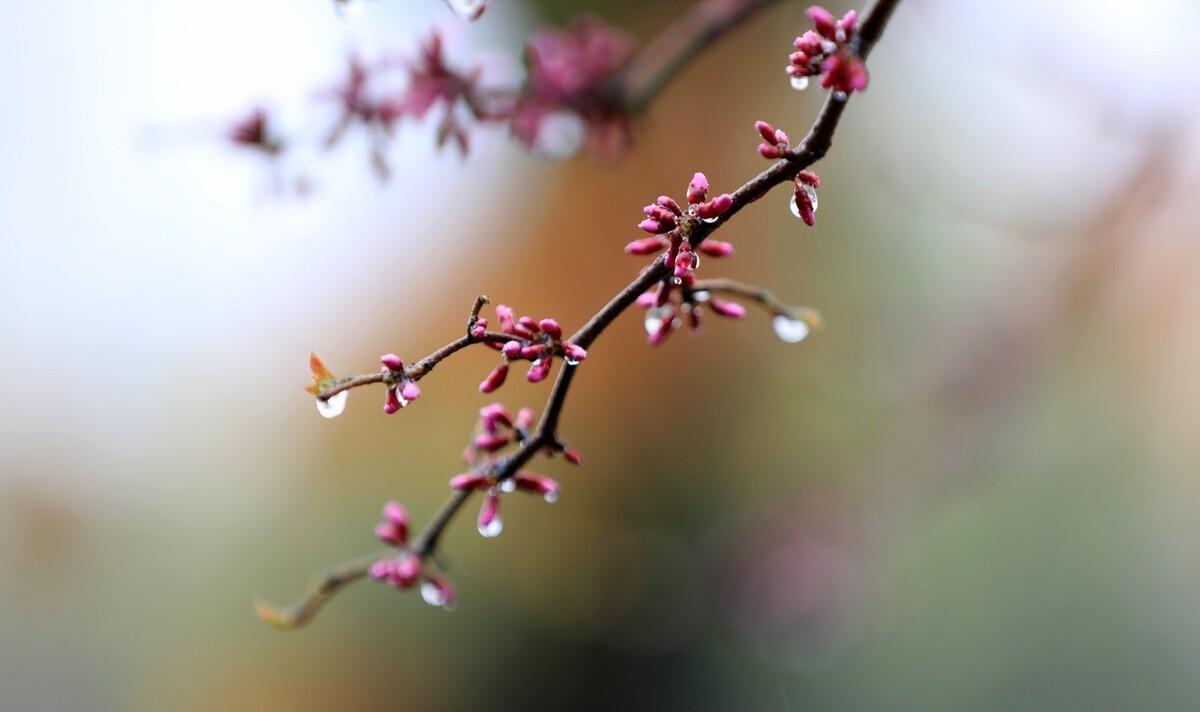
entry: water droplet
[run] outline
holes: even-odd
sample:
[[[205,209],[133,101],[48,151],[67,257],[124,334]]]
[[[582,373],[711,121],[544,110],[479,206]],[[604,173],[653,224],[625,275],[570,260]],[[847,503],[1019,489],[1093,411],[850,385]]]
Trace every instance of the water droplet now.
[[[540,120],[532,149],[534,153],[550,159],[563,160],[576,155],[582,148],[586,140],[587,127],[583,119],[573,112],[561,111],[544,115]]]
[[[557,491],[549,491],[544,494],[544,501],[551,504],[557,501],[558,497]]]
[[[833,95],[835,100],[842,102],[847,101],[848,97],[847,93],[842,91],[835,91]]]
[[[811,332],[811,327],[807,322],[799,319],[794,319],[786,315],[777,315],[773,321],[773,326],[776,333],[780,339],[787,343],[798,343],[804,340]]]
[[[791,87],[797,91],[803,91],[809,86],[809,78],[806,76],[793,76],[790,81]]]
[[[344,412],[350,391],[346,390],[335,395],[326,400],[316,399],[317,410],[324,418],[332,418],[336,417]]]
[[[710,298],[710,293],[706,290],[698,290],[693,292],[692,293],[692,298],[694,302],[701,303],[707,302]]]
[[[422,582],[420,590],[422,599],[428,604],[435,607],[441,607],[446,605],[448,597],[444,589],[433,582],[429,580]]]
[[[503,522],[501,517],[498,513],[491,521],[486,524],[480,523],[477,527],[479,534],[486,538],[493,538],[499,535],[503,529]]]
[[[454,12],[460,16],[469,19],[475,19],[481,14],[486,4],[486,0],[446,0],[447,3]]]
[[[677,286],[682,285],[683,282],[681,277],[675,277],[672,279],[672,283]]]
[[[646,330],[649,335],[654,335],[661,329],[664,321],[672,312],[671,307],[653,307],[647,310],[644,325]]]
[[[576,366],[580,364],[580,361],[571,358],[564,355],[564,362],[568,365],[572,366]]]
[[[513,493],[516,489],[516,483],[513,478],[509,478],[502,481],[499,486],[500,491],[504,493]]]
[[[802,188],[808,197],[814,213],[818,210],[819,201],[816,189],[806,184],[800,184]],[[795,194],[793,192],[790,202],[790,209],[793,215],[798,218],[802,217]]]
[[[692,255],[691,266],[692,270],[698,269],[700,265],[700,259],[698,254],[693,252]]]

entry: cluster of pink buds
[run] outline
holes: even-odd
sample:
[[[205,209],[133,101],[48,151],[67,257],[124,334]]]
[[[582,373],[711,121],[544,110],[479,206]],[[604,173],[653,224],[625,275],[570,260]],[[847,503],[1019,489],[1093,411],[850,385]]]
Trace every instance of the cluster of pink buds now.
[[[421,557],[407,548],[409,525],[407,511],[397,502],[388,502],[383,509],[383,520],[375,528],[376,536],[385,543],[398,549],[398,554],[377,560],[370,567],[368,571],[370,577],[375,580],[385,582],[400,590],[410,589],[420,582],[422,598],[431,605],[448,609],[453,608],[455,597],[453,588],[446,580],[425,571]]]
[[[783,130],[777,129],[768,122],[760,120],[755,122],[755,128],[761,136],[763,142],[759,144],[758,151],[762,157],[771,160],[782,158],[790,151],[790,141],[788,136]]]
[[[515,317],[513,310],[502,304],[495,307],[501,331],[514,337],[505,343],[488,343],[501,352],[502,362],[480,383],[479,390],[483,393],[490,393],[501,387],[506,380],[510,363],[519,360],[531,361],[531,365],[526,374],[526,379],[532,383],[541,382],[548,377],[554,357],[561,357],[569,366],[577,365],[587,358],[587,351],[576,344],[564,340],[561,326],[552,318],[536,320],[528,316]],[[480,337],[487,324],[486,319],[477,319],[472,328],[472,336]]]
[[[469,98],[478,91],[478,85],[483,72],[480,66],[467,73],[461,73],[450,68],[445,60],[443,42],[440,34],[434,32],[422,46],[417,61],[409,65],[409,87],[403,102],[404,110],[418,119],[422,118],[436,105],[441,104],[445,109],[437,131],[437,144],[439,149],[451,141],[455,142],[464,156],[469,151],[469,140],[467,130],[456,117],[455,107],[461,99],[470,104]],[[482,14],[483,3],[477,3]]]
[[[383,409],[385,413],[390,415],[405,407],[420,396],[421,392],[417,384],[405,376],[403,362],[397,355],[389,353],[380,357],[382,367],[381,371],[387,375],[386,381],[388,384]]]
[[[667,300],[660,303],[663,286],[640,295],[636,302],[638,306],[647,310],[644,323],[650,345],[658,346],[686,322],[693,334],[701,329],[703,313],[705,306],[721,317],[740,319],[746,315],[746,309],[740,304],[714,297],[706,290],[694,289],[694,276],[688,275],[680,280],[680,289],[672,292]]]
[[[460,491],[485,491],[486,495],[477,520],[479,534],[489,538],[497,536],[503,530],[503,521],[500,514],[500,494],[520,491],[541,496],[547,502],[551,503],[557,500],[559,489],[557,482],[551,478],[523,471],[501,480],[495,476],[496,465],[500,460],[497,455],[500,450],[526,440],[533,426],[534,412],[525,407],[514,416],[501,404],[493,403],[480,410],[480,429],[464,453],[464,459],[471,468],[470,472],[457,475],[450,480],[450,488]],[[547,448],[547,455],[562,451],[569,462],[580,464],[583,456],[565,445]]]
[[[687,188],[688,207],[686,211],[673,199],[668,196],[659,196],[656,201],[642,208],[645,218],[638,224],[639,228],[654,236],[633,241],[625,246],[626,252],[637,255],[647,255],[665,249],[665,263],[673,265],[676,278],[691,272],[698,266],[698,259],[691,253],[692,247],[685,239],[690,230],[687,220],[699,219],[711,222],[717,220],[731,208],[733,203],[731,194],[721,194],[711,200],[707,200],[709,185],[705,174],[697,172]],[[709,240],[701,244],[700,251],[714,257],[723,257],[732,254],[733,248],[729,243]]]
[[[790,55],[787,71],[792,78],[792,86],[800,91],[807,87],[809,77],[820,76],[821,87],[840,93],[843,97],[853,92],[866,90],[868,82],[868,75],[865,65],[852,44],[857,28],[857,13],[853,10],[848,11],[840,20],[822,6],[812,6],[807,10],[815,28],[794,39],[795,52]]]
[[[613,99],[607,89],[614,72],[625,64],[633,50],[633,42],[626,33],[598,19],[584,16],[577,19],[564,29],[548,29],[534,36],[526,46],[525,55],[528,77],[512,116],[511,127],[514,136],[528,146],[546,154],[560,156],[571,155],[585,139],[592,151],[600,155],[610,155],[624,149],[630,142],[629,120],[626,109]]]
[[[653,236],[633,241],[625,246],[625,252],[636,255],[646,255],[662,251],[664,263],[672,268],[672,276],[659,285],[655,304],[661,308],[669,301],[673,287],[691,281],[700,261],[688,238],[696,221],[714,222],[728,212],[733,204],[732,195],[725,193],[708,200],[709,182],[703,173],[697,172],[689,183],[686,194],[688,206],[685,211],[674,199],[664,195],[642,209],[645,217],[637,226]],[[726,257],[733,253],[733,246],[729,243],[710,239],[700,243],[698,251],[712,257]]]

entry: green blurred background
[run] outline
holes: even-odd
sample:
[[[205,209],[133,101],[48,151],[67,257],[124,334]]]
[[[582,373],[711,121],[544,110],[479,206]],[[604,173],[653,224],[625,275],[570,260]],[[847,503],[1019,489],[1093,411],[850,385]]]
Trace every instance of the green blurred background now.
[[[760,15],[690,66],[637,122],[635,151],[619,161],[543,162],[493,132],[466,161],[433,152],[433,126],[406,125],[392,155],[398,179],[376,183],[359,144],[305,160],[316,187],[306,200],[272,191],[269,171],[220,144],[219,120],[260,99],[311,108],[311,90],[338,77],[347,49],[410,48],[432,22],[449,26],[451,55],[500,71],[530,31],[589,9],[645,38],[688,7],[688,2],[496,3],[479,25],[458,28],[434,0],[381,0],[347,23],[324,2],[123,3],[22,6],[0,34],[15,105],[4,110],[1,224],[7,405],[0,425],[0,710],[215,709],[1176,710],[1200,708],[1200,560],[1196,557],[1200,328],[1200,134],[1196,5],[1186,2],[906,2],[871,60],[872,88],[852,102],[831,153],[818,167],[824,186],[815,230],[792,218],[782,190],[745,212],[722,233],[739,252],[700,271],[767,285],[786,301],[820,308],[828,328],[798,346],[779,342],[760,312],[648,349],[638,316],[628,315],[597,343],[575,382],[561,432],[589,458],[584,468],[538,464],[564,484],[558,504],[509,497],[503,536],[483,541],[465,516],[443,542],[461,605],[449,615],[376,584],[347,589],[302,633],[278,633],[254,618],[251,599],[290,600],[315,570],[375,548],[370,531],[385,499],[402,499],[421,524],[443,499],[483,397],[474,389],[495,358],[471,351],[438,367],[414,407],[383,418],[377,392],[354,392],[345,416],[324,421],[302,391],[310,348],[339,373],[368,371],[385,350],[415,359],[452,337],[475,293],[577,326],[640,268],[622,252],[644,203],[703,169],[717,190],[729,190],[762,168],[751,123],[762,117],[800,136],[822,97],[791,91],[781,70],[807,4],[786,2]],[[540,406],[549,387],[516,380],[499,391],[504,404]]]

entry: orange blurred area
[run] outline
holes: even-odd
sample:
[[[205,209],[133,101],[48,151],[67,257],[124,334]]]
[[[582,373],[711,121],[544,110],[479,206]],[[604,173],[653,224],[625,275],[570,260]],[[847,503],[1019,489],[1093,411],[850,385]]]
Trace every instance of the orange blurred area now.
[[[437,367],[410,408],[384,417],[381,390],[357,389],[341,418],[320,419],[304,391],[312,349],[339,375],[372,371],[385,351],[412,361],[455,337],[477,293],[573,331],[634,276],[645,261],[623,253],[647,200],[682,193],[694,170],[727,192],[763,169],[752,122],[764,118],[799,138],[820,107],[820,90],[792,91],[782,70],[807,5],[783,2],[751,20],[689,66],[636,122],[634,151],[616,161],[536,159],[494,129],[482,129],[470,158],[434,151],[434,123],[406,124],[391,153],[394,180],[379,183],[359,142],[285,166],[312,178],[307,197],[276,190],[274,173],[221,143],[221,121],[262,100],[302,115],[315,90],[337,79],[347,51],[410,50],[431,23],[446,24],[450,56],[520,76],[513,54],[533,29],[574,15],[576,3],[496,3],[478,24],[458,27],[435,0],[378,0],[348,20],[322,2],[118,3],[19,6],[0,29],[0,53],[13,102],[0,113],[0,227],[5,371],[9,396],[0,436],[0,710],[215,709],[1176,710],[1200,707],[1200,568],[1196,561],[1200,330],[1200,88],[1193,2],[1086,3],[904,1],[870,61],[871,88],[852,100],[829,155],[815,167],[823,179],[815,229],[791,217],[786,190],[775,191],[720,231],[738,250],[727,260],[704,259],[699,273],[765,285],[786,302],[820,309],[826,327],[798,345],[780,342],[760,311],[648,348],[640,314],[628,313],[591,347],[568,400],[560,433],[588,457],[584,467],[535,462],[563,486],[559,502],[506,498],[504,534],[485,541],[475,531],[471,504],[441,546],[460,604],[451,615],[372,582],[347,588],[303,632],[279,633],[255,619],[251,600],[289,601],[317,570],[377,548],[371,530],[386,499],[402,500],[419,528],[441,504],[485,397],[475,387],[496,362],[492,351],[468,350]],[[585,4],[644,40],[690,4],[675,2]],[[496,395],[506,406],[542,408],[550,383],[526,384],[517,371]]]

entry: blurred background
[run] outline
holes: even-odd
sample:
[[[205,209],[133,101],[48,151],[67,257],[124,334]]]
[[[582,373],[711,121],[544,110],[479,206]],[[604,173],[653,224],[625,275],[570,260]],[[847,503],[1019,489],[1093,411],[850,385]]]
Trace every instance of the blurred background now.
[[[828,327],[802,344],[783,344],[760,312],[648,349],[639,316],[629,314],[596,344],[576,380],[561,432],[589,457],[585,468],[539,463],[565,487],[558,504],[509,497],[504,535],[483,541],[465,516],[443,545],[461,605],[450,615],[378,584],[348,588],[303,632],[279,633],[255,619],[251,599],[292,600],[316,570],[376,548],[371,531],[385,499],[404,500],[419,525],[439,506],[481,404],[476,386],[495,356],[471,351],[438,367],[412,408],[384,418],[378,391],[355,391],[342,418],[323,420],[303,391],[311,348],[338,374],[371,371],[386,350],[414,359],[452,338],[476,293],[578,326],[641,267],[621,251],[648,198],[681,192],[695,169],[728,191],[762,168],[751,123],[763,117],[799,137],[819,108],[820,92],[792,92],[781,70],[808,3],[785,2],[757,16],[691,65],[635,124],[636,149],[618,161],[537,159],[497,130],[480,130],[471,157],[435,152],[432,124],[405,124],[390,152],[395,177],[379,182],[358,139],[271,165],[225,141],[229,121],[257,104],[320,125],[312,92],[340,80],[348,52],[412,51],[431,25],[446,27],[450,58],[520,78],[519,49],[528,33],[587,9],[648,39],[690,3],[497,1],[481,22],[464,26],[435,0],[380,0],[347,18],[323,0],[181,2],[13,3],[0,27],[5,102],[0,114],[0,358],[10,399],[0,422],[0,710],[382,709],[1175,710],[1200,708],[1200,444],[1200,206],[1200,52],[1194,40],[1200,7],[1189,0],[960,2],[905,0],[871,61],[871,90],[853,100],[822,173],[821,207],[813,230],[791,217],[783,189],[745,212],[720,235],[738,245],[735,258],[700,269],[768,286],[786,301],[820,308]],[[516,379],[498,393],[505,404],[541,406],[548,388]],[[300,173],[312,184],[306,197],[279,186]]]

